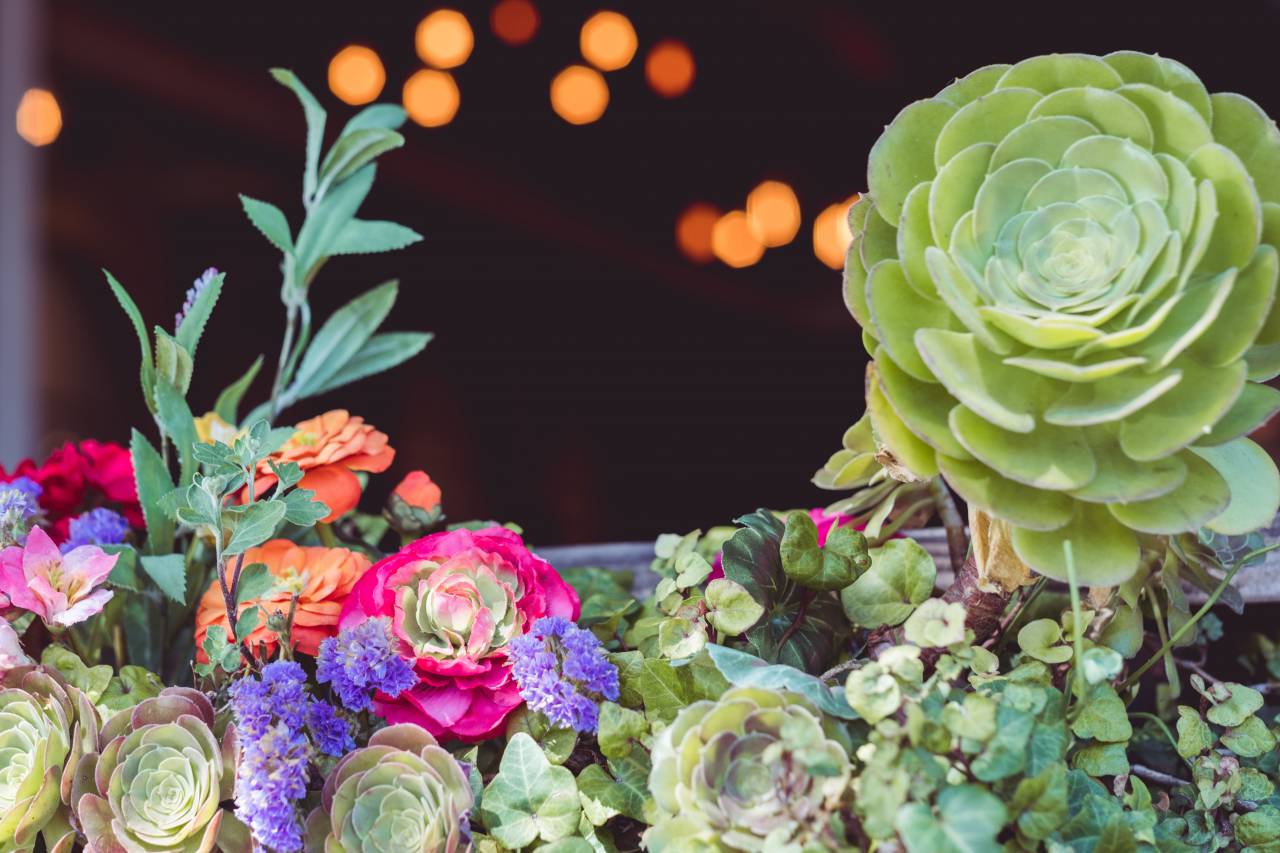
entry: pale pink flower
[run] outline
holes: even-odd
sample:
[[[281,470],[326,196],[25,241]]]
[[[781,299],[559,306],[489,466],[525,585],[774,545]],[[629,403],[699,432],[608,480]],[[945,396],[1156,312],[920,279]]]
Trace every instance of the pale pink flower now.
[[[81,622],[102,610],[113,594],[110,590],[97,588],[105,581],[118,558],[93,545],[80,546],[63,555],[49,536],[40,527],[34,527],[28,535],[25,547],[11,546],[0,552],[0,594],[8,595],[11,605],[34,612],[50,627],[66,627]]]
[[[0,676],[10,669],[20,666],[32,664],[32,660],[23,653],[18,635],[7,620],[0,618]]]

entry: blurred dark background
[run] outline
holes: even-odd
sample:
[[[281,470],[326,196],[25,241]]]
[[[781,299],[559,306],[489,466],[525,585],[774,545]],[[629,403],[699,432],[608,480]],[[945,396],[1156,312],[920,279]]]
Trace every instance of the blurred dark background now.
[[[333,407],[346,407],[386,431],[399,456],[369,496],[375,504],[408,469],[424,468],[443,486],[448,515],[518,521],[541,543],[636,538],[719,523],[756,506],[819,505],[829,498],[807,482],[862,410],[863,352],[840,295],[840,275],[814,256],[814,218],[864,187],[866,151],[899,108],[981,65],[1052,51],[1145,50],[1179,58],[1199,73],[1211,90],[1241,90],[1280,115],[1275,63],[1280,7],[1271,2],[1164,5],[707,2],[532,0],[542,20],[531,42],[511,47],[494,35],[487,2],[454,2],[474,31],[474,51],[453,73],[462,96],[457,116],[443,127],[406,126],[407,145],[386,157],[362,216],[403,222],[426,237],[404,253],[334,259],[319,276],[311,299],[319,318],[386,277],[401,279],[401,297],[387,328],[435,331],[437,339],[409,365],[286,412],[293,422]],[[54,142],[36,149],[4,130],[6,242],[0,243],[0,281],[9,311],[3,382],[33,374],[33,408],[16,392],[7,399],[5,464],[75,436],[127,441],[129,427],[147,419],[136,380],[137,342],[98,271],[106,266],[132,291],[149,322],[168,326],[193,278],[211,264],[229,275],[201,351],[190,399],[197,414],[261,352],[274,364],[283,325],[277,254],[243,217],[236,192],[272,201],[299,223],[303,119],[292,95],[269,79],[268,66],[292,67],[330,111],[330,135],[354,112],[325,85],[329,62],[347,44],[372,48],[386,68],[382,101],[399,101],[404,81],[424,66],[413,43],[416,25],[441,3],[133,2],[4,0],[5,115],[30,86],[53,91],[64,125]],[[788,183],[799,199],[801,222],[795,239],[742,269],[688,259],[676,245],[676,219],[692,203],[734,210],[766,178]],[[626,14],[638,35],[638,51],[627,67],[605,74],[611,99],[600,120],[574,127],[552,112],[547,90],[553,75],[582,59],[578,31],[602,7]],[[662,39],[679,39],[693,54],[697,76],[684,96],[661,98],[646,83],[645,56]],[[256,403],[268,392],[265,376],[249,398]]]

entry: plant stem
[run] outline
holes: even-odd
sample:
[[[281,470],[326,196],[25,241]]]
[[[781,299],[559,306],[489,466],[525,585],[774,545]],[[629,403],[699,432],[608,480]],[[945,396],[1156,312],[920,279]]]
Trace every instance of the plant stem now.
[[[1205,602],[1192,618],[1179,627],[1164,643],[1161,648],[1127,678],[1121,686],[1122,691],[1129,688],[1139,680],[1159,658],[1168,653],[1180,639],[1193,629],[1198,622],[1216,603],[1241,567],[1247,562],[1280,546],[1277,544],[1253,551],[1236,561]]]
[[[998,633],[988,640],[988,644],[993,644],[996,650],[1003,648],[1008,636],[1007,631],[1029,607],[1047,585],[1048,578],[1041,576],[1030,589],[1001,621]]]
[[[1169,787],[1175,787],[1190,784],[1190,781],[1137,764],[1132,764],[1129,770],[1132,774],[1142,779]]]
[[[844,662],[833,667],[825,672],[819,677],[821,681],[825,682],[845,672],[858,668],[861,664],[866,663],[866,659],[852,658]]]
[[[879,547],[883,545],[893,537],[903,525],[915,515],[932,503],[932,499],[927,497],[912,504],[902,512],[888,525],[882,528],[880,535],[868,542],[869,547]]]
[[[1072,673],[1082,698],[1085,694],[1088,686],[1082,682],[1083,633],[1084,629],[1078,582],[1073,552],[1073,543],[1068,539],[1063,544],[1066,563],[1073,621],[1073,656]]]
[[[281,408],[279,400],[286,378],[286,368],[293,349],[293,343],[298,320],[298,308],[296,304],[287,303],[286,310],[286,326],[272,388],[269,410],[269,420],[274,421]],[[290,283],[286,280],[285,287],[291,287]]]
[[[332,524],[328,523],[318,523],[316,526],[317,533],[324,547],[333,548],[341,547],[342,544],[334,532]]]
[[[804,592],[798,609],[795,618],[785,631],[778,641],[778,648],[781,649],[794,633],[798,630],[804,619],[809,605],[815,595],[814,590],[806,588]]]
[[[967,558],[968,542],[964,522],[960,515],[953,497],[941,476],[936,476],[929,483],[928,489],[938,515],[945,529],[953,572],[958,572]]]

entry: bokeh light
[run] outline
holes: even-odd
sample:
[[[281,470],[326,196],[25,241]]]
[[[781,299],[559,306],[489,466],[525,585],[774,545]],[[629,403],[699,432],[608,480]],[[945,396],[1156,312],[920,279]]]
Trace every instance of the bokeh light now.
[[[36,88],[27,90],[21,97],[16,113],[16,128],[19,135],[33,146],[43,146],[52,143],[58,136],[62,127],[62,114],[55,96],[48,90]]]
[[[501,0],[492,9],[490,17],[491,28],[497,37],[508,45],[517,46],[528,43],[536,34],[540,24],[540,17],[536,7],[530,0]]]
[[[636,32],[629,19],[620,13],[609,11],[600,11],[583,23],[580,35],[581,52],[585,59],[603,71],[619,70],[629,64],[636,52],[638,44]]]
[[[678,97],[686,93],[693,83],[696,71],[692,53],[686,45],[677,40],[667,39],[658,43],[651,48],[646,58],[645,67],[646,78],[653,91],[663,97],[672,98]]]
[[[746,209],[749,224],[753,232],[764,246],[772,248],[785,245],[793,240],[799,230],[801,219],[799,202],[792,188],[783,182],[770,180],[763,182],[751,191],[747,198]]]
[[[830,205],[821,212],[814,222],[813,231],[813,245],[815,256],[830,268],[838,270],[843,268],[846,253],[852,238],[848,222],[848,214],[850,208],[860,197],[856,194],[844,201]]]
[[[426,16],[418,25],[415,35],[415,47],[420,58],[426,63],[440,69],[448,69],[462,65],[469,57],[474,46],[474,35],[466,18],[461,12],[451,9],[439,9]]]
[[[447,72],[430,69],[420,69],[407,80],[403,88],[403,105],[409,117],[418,124],[425,127],[438,127],[449,123],[457,113],[460,103],[460,95],[457,85],[452,76]]]
[[[717,208],[704,202],[695,202],[687,207],[678,217],[676,225],[676,240],[678,248],[688,259],[697,263],[707,263],[714,259],[715,255],[712,246],[712,236],[716,222],[720,219],[721,213]]]
[[[734,210],[725,214],[716,221],[712,231],[712,248],[715,256],[728,266],[735,268],[741,268],[753,265],[761,259],[765,248],[750,227],[746,211]]]
[[[580,65],[571,65],[556,75],[551,84],[550,96],[553,109],[562,118],[571,124],[580,125],[593,122],[600,118],[608,105],[609,97],[608,87],[602,75],[594,69]]]
[[[350,105],[360,105],[372,102],[379,96],[385,84],[386,76],[384,67],[377,53],[370,48],[358,45],[350,45],[339,51],[330,62],[328,70],[328,81],[331,91],[341,100]]]

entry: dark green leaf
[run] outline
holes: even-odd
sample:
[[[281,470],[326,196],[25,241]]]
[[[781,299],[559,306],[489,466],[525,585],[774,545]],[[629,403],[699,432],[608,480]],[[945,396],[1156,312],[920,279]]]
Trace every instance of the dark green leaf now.
[[[144,571],[164,594],[179,604],[185,603],[186,598],[185,561],[182,554],[166,554],[162,555],[144,555],[139,560]]]
[[[293,248],[291,232],[288,222],[283,212],[273,204],[255,199],[241,194],[239,197],[245,212],[253,225],[282,253],[290,253]]]
[[[161,457],[143,435],[135,429],[131,435],[130,449],[139,502],[142,508],[147,527],[147,551],[152,554],[168,554],[173,548],[174,522],[158,507],[165,496],[175,488]]]

